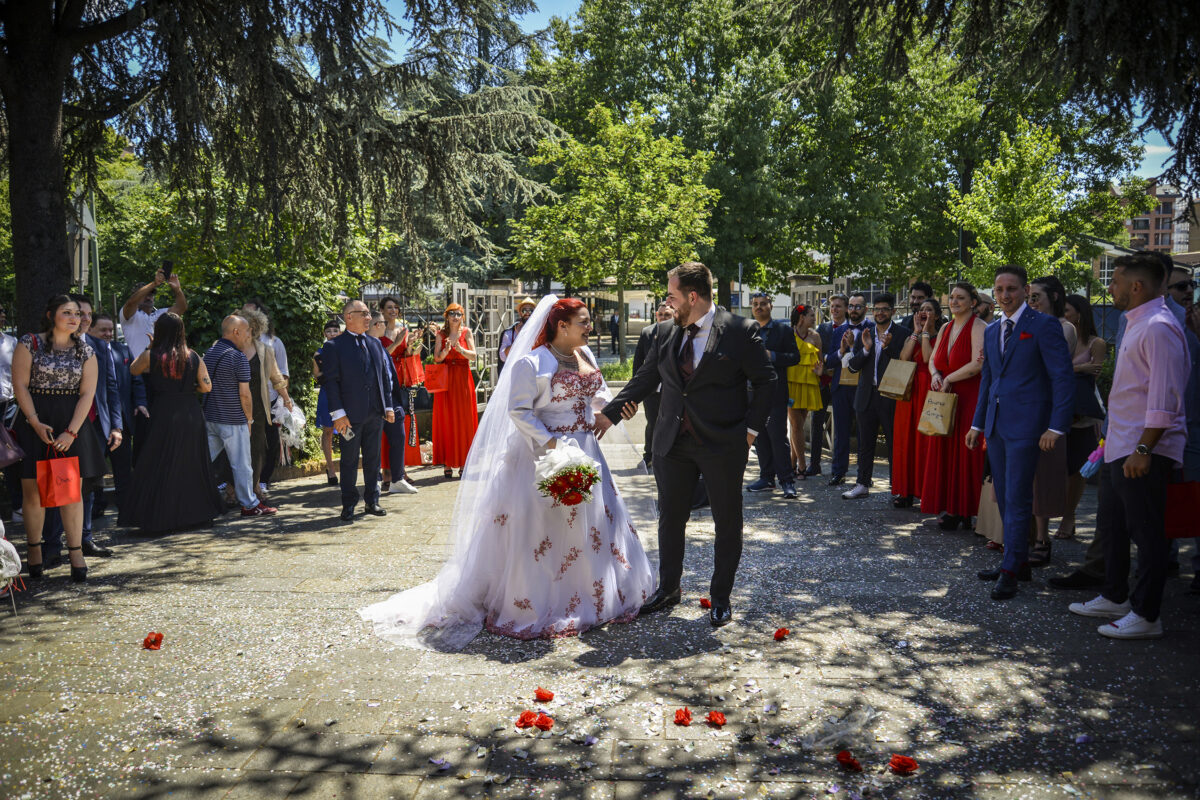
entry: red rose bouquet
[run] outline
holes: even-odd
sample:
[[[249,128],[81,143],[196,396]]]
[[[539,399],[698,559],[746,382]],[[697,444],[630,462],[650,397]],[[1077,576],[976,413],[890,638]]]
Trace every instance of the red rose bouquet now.
[[[535,479],[539,493],[553,500],[553,505],[574,506],[592,500],[591,488],[600,481],[599,464],[585,453],[573,440],[559,439],[555,448],[548,451],[535,463]]]

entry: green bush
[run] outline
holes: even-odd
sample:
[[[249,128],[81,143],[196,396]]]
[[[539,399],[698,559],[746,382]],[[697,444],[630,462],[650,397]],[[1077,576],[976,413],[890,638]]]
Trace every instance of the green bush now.
[[[623,363],[601,364],[601,372],[606,381],[624,381],[629,380],[632,376],[632,360],[627,360]]]

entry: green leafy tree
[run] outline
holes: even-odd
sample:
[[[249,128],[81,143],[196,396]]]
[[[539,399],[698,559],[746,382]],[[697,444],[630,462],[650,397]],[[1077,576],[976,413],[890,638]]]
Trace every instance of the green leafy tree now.
[[[514,262],[518,267],[561,276],[576,284],[595,284],[607,278],[615,278],[621,317],[620,358],[625,361],[625,289],[634,284],[661,281],[665,270],[683,260],[695,257],[697,247],[712,243],[706,225],[719,193],[703,183],[713,157],[708,153],[690,152],[679,138],[656,136],[653,119],[636,104],[630,105],[628,123],[615,119],[612,111],[597,104],[588,115],[593,134],[587,144],[572,138],[544,141],[531,161],[535,165],[556,165],[552,186],[560,192],[557,202],[532,206],[513,227]]]

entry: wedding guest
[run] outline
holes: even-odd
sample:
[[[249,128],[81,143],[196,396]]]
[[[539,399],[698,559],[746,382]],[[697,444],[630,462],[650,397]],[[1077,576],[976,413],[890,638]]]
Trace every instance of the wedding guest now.
[[[23,335],[13,356],[13,393],[20,409],[15,430],[17,443],[27,455],[22,461],[23,513],[28,546],[27,561],[30,578],[40,578],[44,572],[41,535],[45,516],[37,483],[37,463],[63,455],[77,457],[81,500],[58,507],[64,526],[73,582],[86,582],[87,568],[82,550],[83,514],[82,496],[88,496],[104,473],[104,443],[94,425],[86,424],[95,394],[98,362],[90,345],[79,335],[80,307],[65,294],[52,298],[46,308],[41,333]]]
[[[810,463],[806,472],[807,478],[821,475],[821,461],[825,440],[825,429],[832,400],[834,369],[828,366],[826,360],[834,351],[836,342],[833,337],[833,331],[845,322],[848,298],[842,294],[833,294],[828,301],[830,320],[819,324],[816,330],[821,339],[821,352],[822,374],[820,378],[822,408],[813,411],[810,428],[812,439]]]
[[[615,311],[610,317],[608,321],[608,325],[611,341],[611,354],[618,354],[618,340],[620,336],[620,317]]]
[[[7,324],[6,309],[0,303],[0,424],[11,429],[18,409],[15,402],[12,384],[12,361],[19,340],[3,331]],[[3,468],[3,474],[8,493],[14,521],[21,521],[21,468],[19,461]]]
[[[672,326],[661,324],[674,321],[674,310],[666,301],[657,307],[655,314],[655,324],[645,326],[640,334],[633,358],[632,373],[636,374],[655,345],[658,337],[670,335],[673,330]],[[652,444],[653,440],[653,433],[659,410],[660,392],[656,390],[646,397],[644,404],[644,411],[646,418],[643,451],[643,462],[649,472],[653,472]]]
[[[324,382],[322,350],[318,349],[313,358],[313,374],[319,387],[315,421],[316,425],[322,429],[322,449],[324,456],[328,485],[338,485],[338,477],[334,470],[332,448],[334,428],[328,405],[328,394]],[[331,319],[326,324],[322,332],[326,342],[341,334],[341,324],[335,319]]]
[[[1091,303],[1081,295],[1069,295],[1066,299],[1065,318],[1075,327],[1077,344],[1072,355],[1075,381],[1075,405],[1072,425],[1067,435],[1067,488],[1066,509],[1055,535],[1056,539],[1073,539],[1076,526],[1075,513],[1084,491],[1086,480],[1079,472],[1099,443],[1098,428],[1106,415],[1097,390],[1096,378],[1101,373],[1107,354],[1107,343],[1097,334]]]
[[[858,376],[846,368],[852,349],[859,340],[863,329],[874,324],[865,319],[866,309],[866,298],[862,293],[853,293],[848,297],[846,322],[834,329],[832,335],[834,350],[825,358],[826,367],[833,370],[832,397],[834,437],[830,486],[836,486],[845,482],[845,476],[849,466],[849,446],[854,398],[857,390]]]
[[[266,455],[262,465],[262,470],[256,475],[262,495],[266,495],[275,469],[282,457],[280,434],[280,424],[275,421],[274,409],[282,396],[273,383],[268,386],[268,396],[269,400],[267,424],[264,428],[266,443]],[[245,307],[261,312],[266,321],[265,329],[255,337],[272,350],[276,367],[285,382],[291,380],[286,349],[283,342],[275,333],[274,322],[267,307],[258,299],[245,303]],[[284,407],[290,412],[292,406],[288,403],[284,403]]]
[[[196,394],[208,394],[213,388],[205,364],[196,353],[187,347],[184,323],[177,314],[167,312],[156,319],[151,347],[143,352],[129,368],[134,375],[146,375],[152,404],[151,422],[125,503],[120,506],[119,524],[154,533],[210,525],[225,509],[216,487],[209,457],[207,428],[203,410],[196,400]]]
[[[986,324],[990,324],[994,319],[994,314],[995,304],[991,296],[983,292],[979,292],[979,302],[975,309],[976,316]]]
[[[351,522],[360,496],[356,484],[361,454],[366,514],[385,516],[386,512],[379,504],[380,457],[383,423],[395,421],[391,403],[395,393],[395,374],[388,356],[378,340],[367,335],[372,315],[364,302],[354,299],[342,306],[346,329],[344,333],[326,342],[322,349],[325,384],[329,394],[329,404],[335,427],[342,439],[340,477],[342,511],[340,517],[343,522]]]
[[[933,288],[929,283],[922,281],[916,281],[909,287],[908,304],[909,314],[901,319],[899,324],[910,331],[915,329],[914,319],[924,303],[934,296]]]
[[[410,331],[403,319],[392,322],[390,314],[399,315],[399,304],[393,299],[389,302],[385,299],[383,309],[388,326],[381,341],[389,353],[394,364],[405,411],[408,415],[405,420],[404,468],[423,465],[419,433],[416,429],[417,420],[414,409],[418,389],[424,383],[425,377],[422,359],[423,343],[420,329]],[[402,475],[403,483],[398,489],[394,484],[391,490],[401,493],[411,493],[417,490],[408,480],[406,469]]]
[[[270,499],[263,481],[259,480],[270,460],[278,458],[278,446],[271,450],[268,430],[273,426],[269,391],[273,388],[283,400],[285,408],[289,411],[294,407],[287,390],[287,381],[276,364],[274,348],[265,343],[262,337],[267,332],[268,320],[262,312],[245,306],[240,314],[249,326],[251,338],[244,342],[241,348],[250,365],[251,377],[249,382],[252,395],[251,456],[253,474],[257,482],[256,495],[261,499]]]
[[[126,343],[135,360],[149,345],[154,324],[158,317],[168,310],[181,316],[187,311],[188,303],[177,274],[165,274],[163,268],[158,268],[153,281],[137,289],[125,302],[120,312],[120,321]],[[174,303],[168,308],[156,308],[154,304],[157,291],[166,282],[174,295]]]
[[[255,492],[250,430],[253,426],[254,412],[250,364],[243,350],[253,343],[249,323],[242,317],[231,315],[222,320],[221,337],[205,354],[203,360],[213,386],[204,405],[210,459],[215,461],[222,452],[227,452],[237,500],[241,507],[242,516],[274,515],[278,510],[261,502]]]
[[[793,309],[790,320],[800,361],[787,369],[787,382],[789,398],[788,416],[791,428],[791,454],[794,475],[798,481],[808,478],[808,466],[806,460],[805,423],[810,412],[814,412],[814,437],[823,436],[823,432],[816,427],[815,412],[823,410],[821,378],[824,372],[822,361],[822,339],[816,328],[816,311],[814,307],[802,304]]]
[[[957,395],[954,424],[949,437],[930,437],[929,460],[924,466],[926,474],[921,495],[921,512],[942,515],[939,524],[942,530],[970,529],[970,520],[977,514],[984,469],[983,450],[966,448],[966,434],[970,429],[978,400],[983,359],[984,333],[987,326],[973,314],[978,297],[975,288],[967,282],[957,282],[951,289],[949,297],[951,321],[942,328],[931,348],[928,337],[922,340],[922,349],[930,364],[930,390]]]
[[[998,267],[992,293],[1004,315],[985,332],[983,369],[972,428],[965,437],[968,449],[979,447],[981,435],[987,437],[987,451],[998,506],[1004,525],[1004,556],[998,569],[980,571],[979,578],[998,582],[990,594],[995,601],[1016,597],[1019,580],[1030,580],[1028,534],[1032,510],[1032,485],[1040,452],[1051,451],[1069,428],[1073,402],[1073,373],[1070,354],[1059,321],[1030,308],[1025,301],[1029,291],[1027,272],[1017,264]]]
[[[1051,518],[1064,516],[1067,510],[1067,436],[1056,440],[1054,447],[1040,455],[1034,483],[1033,505],[1034,525],[1034,540],[1031,545],[1029,562],[1032,567],[1041,567],[1050,563],[1052,552],[1052,542],[1049,531]],[[1030,307],[1056,319],[1062,328],[1069,352],[1073,354],[1077,346],[1077,334],[1074,326],[1065,319],[1066,291],[1057,277],[1045,276],[1032,281],[1028,301]]]
[[[433,411],[433,464],[443,464],[446,479],[452,478],[452,468],[459,468],[459,478],[478,425],[478,410],[475,385],[471,370],[476,354],[471,331],[464,324],[464,309],[454,302],[444,312],[444,326],[437,335],[433,362],[446,365],[448,372],[448,389],[436,395]]]
[[[849,370],[860,375],[853,402],[858,433],[857,472],[855,486],[842,495],[843,499],[860,499],[867,495],[872,484],[876,448],[880,428],[884,431],[890,474],[892,461],[895,400],[879,394],[879,384],[891,360],[899,357],[911,330],[892,321],[896,298],[891,294],[886,292],[877,296],[873,303],[873,327],[864,327],[853,347],[853,354],[847,363]]]
[[[1169,545],[1164,532],[1164,513],[1169,474],[1182,463],[1187,435],[1184,396],[1188,374],[1179,366],[1189,361],[1183,327],[1168,308],[1161,292],[1167,271],[1155,254],[1139,253],[1116,258],[1109,290],[1115,306],[1126,313],[1126,329],[1109,396],[1108,427],[1098,493],[1098,535],[1106,542],[1106,577],[1101,594],[1089,602],[1070,604],[1071,612],[1085,616],[1118,618],[1098,628],[1100,635],[1120,640],[1162,637],[1161,602],[1167,574]],[[1129,590],[1130,543],[1138,550],[1136,580],[1131,594]]]
[[[774,489],[776,477],[785,499],[796,499],[796,494],[787,429],[788,389],[787,370],[800,362],[794,332],[786,321],[772,319],[773,305],[772,296],[766,292],[755,292],[751,300],[753,318],[758,325],[758,334],[763,343],[776,374],[776,380],[772,389],[766,428],[755,440],[754,445],[759,462],[760,477],[746,487],[748,492],[762,492]]]
[[[94,316],[90,332],[95,338],[104,342],[112,353],[123,422],[122,430],[124,434],[120,445],[108,453],[112,470],[117,508],[121,507],[132,476],[132,432],[135,416],[140,411],[149,414],[145,383],[142,377],[132,375],[130,367],[135,360],[125,342],[115,341],[115,321],[111,315],[101,313]],[[102,517],[107,505],[102,488],[97,487],[92,512],[92,518]]]
[[[919,421],[931,380],[926,349],[932,353],[930,342],[936,338],[943,324],[941,307],[936,299],[930,298],[924,302],[914,318],[916,332],[910,335],[899,358],[904,361],[914,361],[917,365],[910,399],[897,401],[895,414],[893,460],[891,488],[893,507],[910,509],[922,494],[934,438],[918,432]]]
[[[378,339],[389,357],[389,362],[393,372],[393,396],[391,402],[394,413],[393,422],[384,422],[381,449],[382,483],[381,493],[411,494],[418,491],[406,478],[405,467],[406,430],[408,399],[401,387],[396,357],[393,350],[398,350],[393,340],[386,335],[390,325],[393,333],[399,336],[397,319],[400,305],[392,298],[386,298],[381,304],[381,308],[389,309],[393,316],[390,321],[385,310],[372,314],[372,324],[368,334]]]
[[[507,360],[508,354],[524,325],[536,307],[536,301],[527,296],[519,302],[516,308],[517,320],[514,324],[503,331],[500,338],[497,356],[497,378],[502,371]]]

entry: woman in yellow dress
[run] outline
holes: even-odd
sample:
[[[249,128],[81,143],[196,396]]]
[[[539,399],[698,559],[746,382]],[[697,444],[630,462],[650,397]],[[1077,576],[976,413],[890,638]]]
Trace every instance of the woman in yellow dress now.
[[[788,368],[789,410],[788,414],[791,427],[791,456],[795,473],[797,479],[805,479],[804,473],[806,468],[805,423],[809,412],[822,408],[819,380],[823,369],[820,356],[822,340],[815,329],[816,321],[815,308],[804,304],[796,306],[791,315],[791,321],[800,355],[799,364]]]

